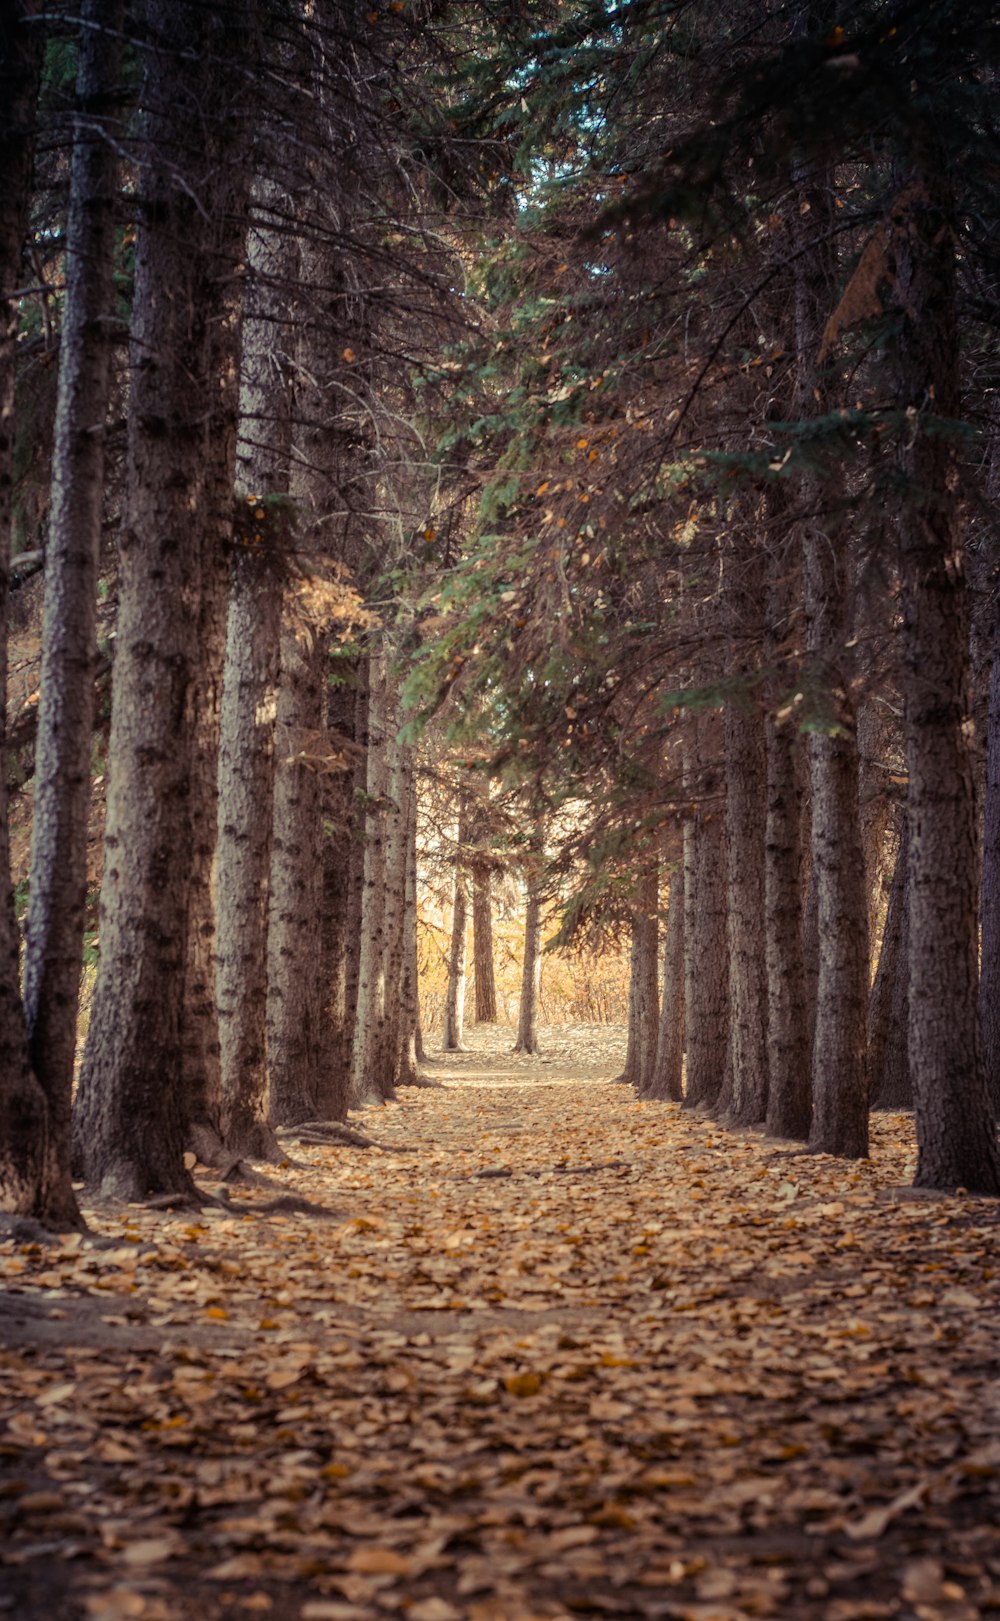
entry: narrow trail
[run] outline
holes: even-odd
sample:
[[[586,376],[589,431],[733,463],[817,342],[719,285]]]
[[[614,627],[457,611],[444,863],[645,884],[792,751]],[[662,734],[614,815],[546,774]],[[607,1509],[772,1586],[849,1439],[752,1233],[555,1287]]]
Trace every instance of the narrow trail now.
[[[518,1621],[585,1614],[718,1621],[754,1617],[967,1619],[1000,1611],[1000,1276],[996,1204],[962,1197],[915,1199],[898,1191],[911,1174],[912,1131],[905,1117],[876,1116],[873,1161],[858,1165],[807,1156],[607,1084],[622,1062],[621,1030],[544,1031],[542,1058],[513,1058],[509,1031],[472,1031],[470,1053],[432,1056],[428,1072],[441,1082],[355,1119],[386,1151],[302,1145],[271,1181],[334,1214],[260,1213],[275,1189],[249,1191],[199,1218],[132,1207],[89,1211],[93,1227],[115,1243],[1,1244],[0,1344],[0,1610],[33,1621],[205,1621],[256,1614],[280,1621],[358,1621],[391,1614],[417,1621]]]

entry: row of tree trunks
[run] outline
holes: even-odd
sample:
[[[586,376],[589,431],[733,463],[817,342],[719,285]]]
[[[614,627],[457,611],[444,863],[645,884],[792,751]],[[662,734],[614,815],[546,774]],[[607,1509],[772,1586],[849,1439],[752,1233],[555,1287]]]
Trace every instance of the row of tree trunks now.
[[[719,720],[698,712],[690,718],[685,847],[685,1009],[688,1104],[717,1108],[731,1120],[808,1138],[815,1150],[857,1157],[867,1153],[869,1099],[885,1107],[915,1104],[919,1185],[1000,1191],[994,1068],[984,1063],[980,1016],[992,1051],[997,970],[996,743],[988,724],[982,984],[978,973],[977,856],[974,782],[967,741],[967,637],[956,441],[948,426],[959,418],[953,227],[948,189],[930,132],[884,223],[899,325],[889,350],[895,391],[910,425],[899,446],[905,484],[896,514],[903,626],[907,799],[877,976],[869,998],[870,944],[890,800],[875,768],[885,757],[884,721],[872,703],[856,708],[854,554],[819,464],[808,464],[798,477],[794,528],[804,552],[807,658],[791,676],[800,690],[784,712],[774,689],[764,753],[749,708],[730,700],[726,717],[728,904],[720,903],[719,874],[726,870],[716,812]],[[822,165],[795,170],[799,213],[794,306],[799,420],[830,409],[830,376],[819,370],[836,281],[828,186]],[[808,721],[809,898],[804,908],[796,750],[784,715],[804,699]],[[789,556],[772,545],[771,621],[789,617]],[[746,1022],[767,1007],[767,1061]],[[712,1043],[728,1021],[719,980],[728,982],[729,1065]],[[766,758],[767,823],[764,835],[753,819]],[[733,612],[730,538],[722,572],[723,611]],[[713,978],[727,919],[729,973]],[[764,940],[751,902],[764,888]],[[811,26],[825,9],[805,6],[801,14]]]
[[[341,426],[344,394],[333,374],[346,371],[344,253],[321,228],[300,251],[274,176],[254,176],[251,60],[257,8],[236,14],[142,0],[143,72],[137,127],[137,251],[129,361],[131,386],[98,971],[75,1117],[76,1167],[108,1195],[193,1194],[184,1148],[211,1160],[275,1152],[274,1123],[346,1111],[352,1034],[361,1022],[383,1096],[397,1074],[416,1078],[417,1037],[413,751],[399,744],[392,709],[372,762],[356,746],[359,712],[339,717],[329,696],[330,649],[322,607],[304,610],[285,555],[303,517],[327,557],[342,444],[357,458],[357,435]],[[104,438],[109,396],[120,142],[113,136],[124,38],[121,0],[83,0],[68,220],[36,783],[25,1006],[18,991],[18,936],[9,881],[6,802],[0,803],[3,904],[0,927],[0,1202],[62,1226],[80,1221],[70,1179],[70,1104],[86,889],[86,840]],[[44,35],[32,0],[0,0],[0,588],[5,650],[10,538],[14,352]],[[360,972],[353,946],[383,907],[385,945],[375,969],[375,1023],[355,1020]],[[391,756],[391,774],[367,803],[387,845],[359,836],[351,793],[351,764],[382,769]],[[364,906],[362,865],[382,861],[377,906]],[[293,437],[287,403],[293,370],[305,400]],[[311,304],[290,322],[286,288]],[[331,722],[352,752],[330,747]]]

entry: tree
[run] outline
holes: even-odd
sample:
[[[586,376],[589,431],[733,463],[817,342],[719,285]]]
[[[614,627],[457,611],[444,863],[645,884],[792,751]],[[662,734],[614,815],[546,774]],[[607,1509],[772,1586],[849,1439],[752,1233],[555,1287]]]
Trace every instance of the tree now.
[[[719,969],[726,961],[727,941],[725,823],[721,769],[722,736],[721,718],[716,711],[701,710],[692,715],[685,757],[685,784],[693,803],[684,831],[684,965],[685,1049],[687,1057],[687,1083],[684,1102],[687,1107],[714,1107],[723,1085],[728,1037],[728,975]]]
[[[819,956],[812,1057],[813,1100],[809,1144],[816,1151],[863,1158],[868,1153],[868,1106],[865,1067],[865,1047],[868,981],[867,905],[859,817],[856,718],[852,693],[855,670],[851,648],[853,555],[848,535],[822,517],[825,479],[813,468],[800,476],[799,491],[803,522],[808,670],[815,714],[810,716],[809,754],[812,880],[815,886]],[[815,396],[829,403],[829,381],[814,369],[837,265],[830,225],[833,209],[827,166],[802,161],[793,175],[801,220],[794,295],[798,414],[804,418],[816,411]],[[804,8],[806,28],[821,28],[826,8]]]
[[[868,1083],[872,1108],[912,1108],[913,1095],[909,1071],[908,1050],[909,908],[907,817],[903,811],[898,818],[898,850],[890,888],[878,964],[870,995],[868,1022]]]
[[[487,855],[478,848],[472,866],[473,953],[475,994],[475,1019],[477,1023],[495,1024],[497,1020],[497,1008],[494,963],[492,912],[492,868]]]
[[[387,914],[388,902],[386,829],[392,766],[391,738],[394,734],[394,702],[389,667],[389,654],[380,640],[370,653],[366,748],[365,826],[359,962],[353,1040],[351,1097],[355,1104],[383,1100],[392,1094],[393,1076],[388,1072],[385,1046],[387,934],[391,919]]]
[[[537,1024],[542,965],[542,886],[541,859],[544,848],[544,822],[538,817],[531,833],[525,867],[526,898],[522,968],[518,1020],[514,1052],[533,1055],[539,1052]]]
[[[893,262],[892,291],[899,321],[894,349],[900,405],[910,427],[900,449],[907,497],[899,512],[909,843],[909,1064],[913,1087],[919,1152],[916,1185],[938,1188],[963,1186],[978,1192],[1000,1194],[1000,1159],[983,1061],[978,1003],[977,852],[974,787],[963,728],[966,709],[965,588],[954,425],[960,410],[955,297],[954,207],[943,154],[932,130],[921,129],[907,178],[895,198],[884,228]]]
[[[768,1097],[768,1003],[766,911],[760,904],[765,885],[766,762],[764,716],[746,666],[734,673],[740,687],[725,707],[726,852],[729,977],[729,1048],[725,1084],[718,1103],[719,1113],[736,1125],[756,1125],[764,1120]],[[738,513],[724,553],[723,589],[731,636],[737,647],[758,636],[765,603],[767,556],[763,537],[754,534],[749,513]]]
[[[683,1097],[684,994],[684,871],[682,859],[671,864],[666,927],[664,935],[661,1000],[654,1065],[645,1083],[639,1090],[641,1098],[679,1100]]]
[[[771,628],[767,649],[775,671],[765,723],[766,759],[765,900],[768,1007],[767,1012],[768,1070],[767,1135],[807,1141],[810,1131],[812,1110],[810,1005],[803,902],[803,822],[800,774],[801,746],[792,716],[796,670],[788,668],[788,643],[797,619],[795,590],[800,576],[793,559],[793,540],[785,492],[773,484],[768,493],[770,566],[768,588],[768,623]]]
[[[122,5],[86,0],[81,12],[66,242],[66,295],[60,337],[60,374],[52,459],[52,505],[46,554],[44,615],[24,983],[30,1057],[48,1104],[47,1168],[38,1211],[57,1224],[76,1224],[80,1218],[71,1179],[71,1105],[87,884],[87,815],[89,807],[96,633],[97,581],[104,502],[104,446],[111,377],[114,247],[119,168],[113,113],[120,94]]]
[[[646,1093],[656,1060],[659,1004],[657,973],[658,921],[658,863],[644,855],[630,926],[631,937],[627,1045],[625,1067],[619,1081],[633,1086],[641,1094]]]
[[[127,511],[120,545],[120,603],[114,672],[104,876],[101,895],[101,953],[79,1088],[75,1149],[86,1178],[121,1198],[192,1189],[185,1165],[180,1059],[191,838],[191,740],[186,699],[200,658],[197,637],[206,529],[204,459],[210,421],[209,323],[219,310],[215,222],[229,206],[230,162],[239,158],[239,121],[214,116],[230,88],[243,89],[244,30],[252,21],[191,4],[146,0],[147,43],[142,84],[136,268],[130,350],[132,385],[128,430]]]
[[[269,178],[257,182],[255,218],[248,240],[248,261],[253,278],[246,295],[240,375],[240,424],[237,457],[237,496],[242,505],[242,521],[233,546],[220,726],[218,836],[216,857],[217,927],[217,991],[220,1025],[223,1137],[229,1151],[264,1158],[276,1151],[267,1117],[267,931],[275,772],[275,734],[279,687],[281,614],[293,522],[288,497],[291,431],[289,339],[283,322],[284,288],[294,275],[296,244],[281,227],[277,184]]]
[[[5,742],[7,703],[7,638],[12,502],[15,359],[19,320],[17,293],[30,205],[36,110],[44,37],[37,23],[39,9],[27,0],[2,0],[0,7],[0,746]],[[0,1209],[31,1215],[41,1194],[48,1168],[46,1098],[31,1069],[19,980],[19,938],[10,876],[6,769],[0,772]]]
[[[448,962],[448,974],[441,1047],[446,1051],[462,1050],[464,1046],[464,1012],[465,1008],[469,885],[466,852],[471,830],[469,801],[466,795],[460,795],[454,861],[451,935]]]

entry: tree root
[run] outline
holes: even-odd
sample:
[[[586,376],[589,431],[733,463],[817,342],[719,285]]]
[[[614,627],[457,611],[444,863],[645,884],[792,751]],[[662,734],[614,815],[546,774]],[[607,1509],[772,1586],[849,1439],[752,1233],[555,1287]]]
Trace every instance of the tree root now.
[[[189,1210],[196,1211],[206,1208],[219,1208],[228,1210],[232,1208],[228,1198],[224,1199],[197,1188],[194,1193],[182,1190],[160,1194],[142,1201],[146,1208],[153,1210]]]
[[[337,1143],[362,1149],[375,1148],[385,1152],[417,1152],[417,1145],[387,1143],[370,1137],[345,1123],[317,1121],[304,1123],[296,1127],[280,1128],[280,1138],[306,1145],[331,1146]]]
[[[285,1214],[306,1214],[328,1219],[338,1218],[338,1212],[300,1197],[285,1194],[262,1205],[248,1208],[242,1213],[256,1215]]]

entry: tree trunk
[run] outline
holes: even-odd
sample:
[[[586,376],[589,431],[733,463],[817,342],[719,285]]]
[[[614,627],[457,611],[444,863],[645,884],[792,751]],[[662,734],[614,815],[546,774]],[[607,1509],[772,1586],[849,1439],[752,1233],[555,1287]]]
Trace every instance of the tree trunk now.
[[[451,938],[448,963],[448,976],[441,1047],[446,1051],[464,1050],[464,1012],[466,984],[468,904],[468,872],[466,864],[466,848],[470,834],[468,802],[463,797],[460,801],[455,859]]]
[[[487,863],[479,861],[473,869],[473,923],[475,999],[475,1017],[477,1023],[495,1024],[497,1020],[497,1009],[494,965],[491,890],[492,875]]]
[[[213,881],[218,830],[219,745],[230,567],[228,549],[218,543],[206,563],[199,628],[202,658],[189,698],[187,719],[192,733],[191,803],[192,854],[185,962],[185,982],[181,1058],[183,1105],[186,1141],[204,1164],[220,1164],[225,1158],[221,1119],[222,1077],[216,978],[216,913]],[[228,526],[231,539],[233,463],[229,457],[228,497]],[[225,444],[226,427],[220,424],[212,439]],[[235,450],[235,412],[229,434]]]
[[[370,658],[367,757],[366,816],[360,950],[353,1046],[351,1097],[355,1105],[381,1100],[385,1097],[380,1069],[382,1027],[385,1016],[386,928],[386,807],[389,784],[389,769],[386,654],[372,654]]]
[[[514,1053],[537,1054],[539,1050],[537,1028],[538,1003],[541,980],[541,899],[535,882],[530,877],[525,915],[524,948],[517,1033]]]
[[[685,1045],[687,1061],[686,1107],[714,1107],[723,1085],[728,1033],[728,979],[722,968],[727,959],[725,816],[720,766],[722,750],[721,718],[717,711],[702,711],[690,718],[694,733],[685,767],[686,791],[698,806],[685,824],[685,923]]]
[[[900,817],[898,852],[890,891],[878,965],[869,999],[868,1032],[868,1070],[871,1107],[883,1109],[906,1109],[912,1107],[908,1054],[908,974],[909,940],[908,830],[905,812]]]
[[[728,879],[729,1045],[726,1086],[718,1102],[719,1111],[733,1126],[753,1126],[765,1120],[768,1096],[768,1006],[766,910],[760,903],[765,893],[766,770],[764,744],[764,717],[755,706],[730,699],[726,706],[725,725],[726,759],[726,863]]]
[[[399,1085],[411,1085],[420,1083],[419,1063],[424,1056],[420,1039],[418,970],[417,963],[417,874],[416,851],[417,793],[415,777],[410,786],[406,838],[405,896],[403,926],[403,973],[401,991],[399,1042]]]
[[[886,837],[892,817],[893,805],[887,789],[886,759],[892,735],[886,711],[869,698],[859,706],[857,728],[859,759],[859,829],[864,862],[869,948],[873,954],[877,935],[877,911],[882,889]]]
[[[185,1166],[180,1058],[191,841],[191,743],[188,697],[199,664],[198,623],[207,526],[202,475],[210,410],[208,323],[217,315],[206,294],[214,246],[212,217],[223,202],[212,189],[226,181],[237,124],[210,121],[231,73],[242,84],[240,41],[217,13],[182,0],[147,0],[146,18],[151,46],[145,65],[132,345],[126,517],[120,547],[119,612],[114,676],[99,964],[78,1096],[77,1146],[86,1177],[120,1198],[192,1188]]]
[[[808,671],[812,860],[819,952],[813,1047],[813,1110],[809,1142],[814,1151],[861,1158],[868,1153],[868,1116],[865,1053],[868,982],[868,915],[859,821],[857,745],[852,693],[853,656],[850,650],[852,557],[846,532],[827,533],[820,512],[825,485],[811,470],[800,479],[799,496],[807,517],[802,534],[805,558]],[[813,415],[824,408],[821,380],[813,365],[829,310],[836,270],[831,194],[825,169],[798,166],[795,178],[800,212],[800,254],[795,265],[795,325],[799,370],[796,405],[800,416]]]
[[[319,896],[315,889],[316,874],[322,870],[320,799],[322,760],[310,757],[326,749],[328,636],[316,629],[303,634],[287,623],[282,636],[282,669],[277,718],[277,752],[270,873],[270,903],[267,943],[267,1040],[270,1120],[275,1124],[294,1125],[319,1116],[321,1033],[327,990],[323,975],[323,957],[316,947]]]
[[[237,499],[241,517],[232,559],[220,728],[218,840],[216,856],[217,930],[217,986],[221,1065],[221,1124],[227,1150],[240,1156],[270,1158],[278,1151],[267,1117],[267,930],[275,768],[275,734],[279,683],[282,600],[282,555],[287,521],[268,499],[288,493],[290,438],[287,359],[281,335],[282,289],[294,273],[294,243],[271,222],[279,203],[273,185],[257,183],[258,218],[248,236],[249,283],[244,317],[239,402],[240,417],[237,453]]]
[[[654,1067],[639,1095],[645,1098],[679,1101],[683,1096],[684,988],[684,874],[683,861],[677,861],[671,870],[663,960],[663,982]]]
[[[411,819],[411,803],[414,792],[413,750],[395,737],[392,749],[393,759],[387,813],[386,844],[386,938],[385,1013],[381,1044],[380,1068],[383,1096],[392,1096],[399,1080],[405,1033],[404,1004],[405,1000],[407,877]]]
[[[110,392],[111,318],[113,312],[114,214],[118,190],[117,144],[102,130],[120,86],[122,4],[86,0],[81,15],[66,254],[66,295],[60,339],[59,382],[52,459],[52,502],[46,551],[44,619],[35,766],[24,1005],[32,1066],[47,1098],[49,1126],[46,1172],[37,1214],[58,1225],[77,1225],[80,1219],[71,1179],[71,1103],[86,900],[88,816],[96,638],[97,580],[104,501],[105,425]]]
[[[355,707],[354,737],[358,746],[352,775],[349,862],[347,881],[344,978],[344,1049],[347,1056],[348,1073],[353,1077],[353,1052],[360,978],[364,912],[367,812],[366,802],[369,738],[369,714],[371,694],[371,659],[365,653],[359,660]]]
[[[232,216],[223,211],[219,224],[223,246],[215,273],[214,302],[221,306],[210,332],[209,378],[211,391],[205,496],[209,543],[203,571],[198,635],[201,657],[189,694],[186,722],[192,733],[191,815],[192,856],[185,964],[185,985],[181,1059],[187,1143],[205,1164],[225,1164],[231,1158],[222,1141],[222,1072],[216,977],[217,953],[215,866],[219,811],[219,750],[234,523],[234,490],[239,408],[239,370],[244,287],[234,268],[242,262],[246,247],[249,175],[241,174],[238,205]]]
[[[325,998],[321,1030],[317,1108],[321,1119],[344,1119],[347,1113],[350,1065],[350,1038],[347,983],[350,888],[355,840],[355,812],[350,747],[356,740],[357,696],[353,678],[357,675],[357,660],[335,659],[329,689],[327,721],[328,744],[333,751],[344,748],[342,769],[326,771],[321,779],[323,826],[322,870],[323,886],[321,929],[321,984]]]
[[[14,293],[19,285],[31,194],[36,107],[45,35],[37,22],[38,6],[18,0],[0,0],[0,761],[5,765],[0,771],[0,1209],[26,1215],[34,1213],[46,1179],[48,1123],[45,1096],[31,1070],[19,979],[19,939],[10,874],[5,734],[7,706],[7,638],[12,514],[15,368],[20,312]]]
[[[992,595],[992,643],[990,659],[988,714],[986,726],[986,769],[981,890],[981,959],[980,1006],[985,1074],[994,1118],[1000,1120],[1000,596],[994,579]],[[995,451],[991,495],[995,503],[1000,494],[1000,453]],[[994,533],[992,540],[995,558],[1000,562],[1000,542]]]
[[[655,862],[640,877],[631,929],[628,1039],[624,1073],[617,1079],[642,1093],[651,1080],[656,1058],[658,1019],[657,950],[658,940],[658,866]]]
[[[963,1186],[977,1193],[1000,1194],[1000,1158],[984,1067],[978,1005],[977,836],[973,779],[963,727],[966,716],[966,610],[962,555],[960,473],[954,436],[940,427],[959,418],[958,343],[955,320],[954,217],[947,183],[936,155],[926,150],[892,209],[898,332],[895,346],[899,377],[899,407],[909,418],[902,462],[909,486],[899,517],[906,745],[908,769],[910,970],[909,975],[909,1059],[914,1095],[918,1148],[916,1185],[944,1189]]]
[[[801,812],[796,737],[793,725],[781,723],[772,713],[767,720],[767,815],[765,865],[765,899],[767,950],[769,1091],[766,1124],[768,1137],[808,1140],[812,1114],[811,1055],[803,942],[803,915],[801,877]]]

